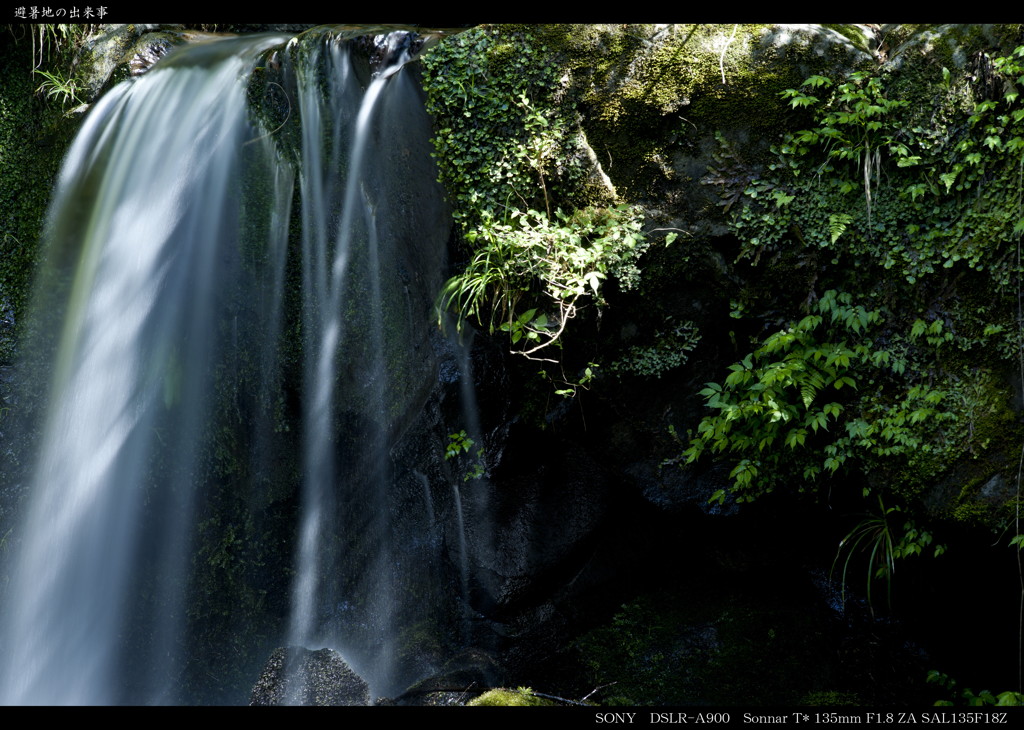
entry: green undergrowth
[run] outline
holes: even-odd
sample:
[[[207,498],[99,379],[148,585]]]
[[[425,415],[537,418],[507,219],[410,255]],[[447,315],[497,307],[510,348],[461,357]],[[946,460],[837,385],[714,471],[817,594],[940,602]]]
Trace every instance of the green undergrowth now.
[[[849,508],[862,500],[861,516],[841,541],[833,576],[867,593],[873,611],[882,603],[901,559],[941,555],[956,522],[985,525],[1011,544],[1020,543],[1015,517],[1020,448],[1024,433],[1014,407],[1024,335],[1018,301],[1024,288],[1021,239],[1024,234],[1024,142],[1024,45],[1010,52],[976,50],[961,67],[923,61],[916,67],[893,65],[836,76],[815,75],[779,95],[798,113],[811,113],[811,124],[783,136],[764,167],[743,164],[744,155],[722,134],[712,176],[736,241],[734,269],[742,278],[732,303],[734,360],[699,391],[707,410],[686,438],[683,457],[691,468],[716,460],[727,463],[730,481],[710,497],[713,502],[749,502],[779,491]]]
[[[840,475],[865,495],[881,493],[905,505],[925,501],[926,492],[966,456],[980,465],[974,480],[987,481],[1008,459],[1020,430],[1006,404],[1022,338],[1016,303],[1021,284],[1020,241],[1024,226],[1024,113],[1016,88],[1024,79],[1024,46],[1005,56],[978,54],[974,62],[993,78],[989,85],[970,84],[965,75],[938,67],[913,101],[891,93],[900,83],[899,71],[855,72],[841,79],[815,75],[781,95],[795,108],[813,110],[815,126],[787,135],[775,149],[776,159],[760,175],[719,186],[720,196],[740,243],[739,262],[755,273],[734,304],[734,315],[749,334],[751,350],[730,367],[723,381],[708,383],[702,392],[711,410],[693,434],[686,455],[692,463],[707,451],[725,456],[731,463],[731,486],[714,497],[747,500],[781,487],[825,495]],[[793,288],[781,296],[764,288],[788,275]],[[940,516],[955,517],[967,509],[962,501]],[[769,300],[777,312],[754,325]],[[730,154],[723,138],[723,159]]]
[[[771,26],[722,24],[617,25],[555,25],[478,27],[446,39],[423,57],[427,106],[435,121],[435,150],[442,180],[451,197],[462,241],[454,257],[456,270],[439,301],[439,308],[496,334],[506,333],[513,352],[542,360],[541,370],[559,392],[570,395],[603,375],[657,378],[685,363],[701,336],[695,323],[676,315],[666,326],[653,325],[632,341],[602,345],[600,356],[572,346],[620,293],[639,290],[632,268],[645,269],[663,239],[667,245],[683,231],[680,217],[704,205],[706,194],[691,161],[701,159],[715,128],[725,128],[744,159],[761,161],[767,148],[761,140],[779,135],[794,118],[779,92],[800,82],[799,67],[812,62],[815,68],[842,68],[867,55],[833,39],[828,31],[777,32]],[[673,247],[671,269],[706,244],[689,240]],[[659,200],[656,211],[640,209],[638,201]]]
[[[891,652],[885,659],[895,672],[907,670],[912,660],[895,647],[859,647],[838,637],[836,627],[825,612],[806,609],[793,610],[796,601],[813,602],[809,596],[795,597],[800,588],[783,580],[774,582],[771,595],[759,594],[748,586],[741,591],[728,588],[723,578],[710,576],[681,586],[667,587],[658,594],[647,594],[622,605],[609,621],[586,634],[574,644],[593,686],[603,687],[595,697],[603,706],[790,705],[864,704],[889,701],[910,691],[905,680],[869,679],[861,671],[878,660],[880,652]]]
[[[961,431],[974,415],[971,385],[979,385],[977,372],[922,370],[915,366],[953,339],[939,318],[929,323],[919,318],[905,334],[887,329],[882,311],[853,303],[852,294],[829,290],[811,307],[809,313],[768,336],[741,361],[729,366],[729,374],[722,383],[711,382],[701,391],[713,413],[700,422],[684,456],[692,463],[707,451],[734,458],[729,492],[736,501],[748,501],[782,486],[802,490],[818,489],[828,478],[839,473],[901,470],[905,477],[895,489],[904,498],[916,497],[968,445],[965,441],[975,430]],[[864,481],[864,497],[880,485]],[[723,502],[727,492],[721,489],[712,499]]]
[[[940,699],[935,702],[935,706],[971,706],[975,707],[988,706],[1019,706],[1024,705],[1024,694],[1011,690],[995,693],[986,689],[976,692],[970,688],[958,688],[956,680],[943,673],[936,670],[929,670],[927,677],[927,681],[941,687],[950,699]]]

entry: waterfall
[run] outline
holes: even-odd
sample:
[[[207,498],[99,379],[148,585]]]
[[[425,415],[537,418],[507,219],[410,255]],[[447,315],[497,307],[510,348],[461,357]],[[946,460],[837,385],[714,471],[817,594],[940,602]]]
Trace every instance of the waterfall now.
[[[330,84],[322,112],[303,116],[330,123],[333,155],[325,166],[319,124],[308,124],[303,141],[304,197],[303,218],[310,223],[302,240],[307,260],[321,262],[319,270],[305,269],[307,349],[311,354],[306,381],[312,384],[311,407],[307,409],[304,496],[288,644],[301,646],[332,642],[329,637],[319,637],[316,624],[323,577],[336,574],[334,565],[325,565],[323,534],[335,509],[333,496],[336,477],[332,439],[337,395],[334,374],[339,360],[354,342],[345,328],[353,326],[352,317],[346,314],[347,298],[356,296],[346,288],[349,261],[361,239],[365,252],[365,277],[367,298],[359,303],[369,314],[365,333],[368,356],[363,360],[361,388],[372,412],[386,413],[382,296],[374,191],[367,189],[363,172],[375,108],[390,79],[408,58],[402,54],[377,72],[362,94],[345,45],[331,44],[314,51],[313,68],[324,68]],[[386,518],[386,505],[380,498],[387,486],[380,439],[373,439],[363,447],[371,455],[373,513],[378,520]],[[391,595],[378,596],[375,614],[379,625],[376,664],[389,664],[387,642]],[[301,76],[299,93],[303,110],[316,109],[322,101],[317,76],[308,73]],[[317,222],[329,220],[335,196],[321,194],[326,181],[329,189],[341,188],[340,221],[335,232],[327,232]],[[350,149],[343,180],[332,179],[341,167],[339,153]],[[376,591],[389,589],[389,582],[381,581]],[[370,572],[387,569],[370,565],[363,567]],[[372,530],[378,534],[388,529],[384,526]],[[387,562],[386,551],[376,557]],[[360,397],[350,391],[345,397]],[[351,144],[340,143],[350,137]]]
[[[414,78],[401,67],[408,59],[408,35],[387,36],[374,70],[333,32],[313,31],[300,43],[273,35],[210,42],[174,52],[145,75],[109,91],[89,114],[66,160],[48,222],[48,258],[34,314],[39,341],[25,351],[48,352],[52,366],[29,365],[50,382],[35,464],[0,624],[0,701],[9,704],[169,703],[208,697],[195,687],[203,663],[231,653],[221,646],[202,646],[208,635],[245,650],[240,683],[267,649],[282,642],[337,649],[380,692],[396,692],[425,659],[409,660],[408,627],[447,621],[451,577],[438,564],[431,490],[440,490],[426,407],[437,381],[428,325],[441,274],[449,220],[429,157],[428,123]],[[258,613],[268,636],[251,637],[239,626],[256,625]]]

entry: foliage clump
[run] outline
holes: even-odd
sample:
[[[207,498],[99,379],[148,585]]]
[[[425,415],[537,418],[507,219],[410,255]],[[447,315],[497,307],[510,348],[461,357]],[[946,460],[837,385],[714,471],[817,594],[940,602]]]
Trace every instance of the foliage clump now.
[[[1010,379],[1018,376],[1023,331],[1017,303],[1022,289],[1021,238],[1024,233],[1024,107],[1018,93],[1024,81],[1024,45],[1003,56],[978,52],[956,73],[939,66],[918,77],[919,87],[909,96],[899,65],[833,77],[816,75],[780,95],[796,112],[813,114],[810,126],[783,137],[765,168],[745,167],[721,134],[718,167],[705,181],[715,185],[738,243],[737,271],[748,272],[733,312],[750,346],[730,332],[738,360],[700,392],[710,410],[690,434],[684,455],[690,464],[710,453],[728,461],[731,482],[710,499],[747,502],[776,491],[810,492],[820,499],[848,504],[867,498],[863,519],[848,532],[836,561],[845,582],[855,558],[866,563],[866,591],[878,580],[890,581],[899,558],[945,550],[932,536],[941,530],[922,524],[935,518],[976,520],[981,512],[995,530],[1012,520],[1013,500],[1002,494],[1001,509],[990,508],[989,486],[1017,469],[1021,428],[1010,408]],[[788,287],[779,292],[779,276],[787,277]]]
[[[815,108],[817,125],[786,137],[767,176],[753,182],[744,192],[750,203],[740,210],[734,224],[746,243],[746,255],[761,256],[792,239],[830,251],[835,260],[855,257],[885,271],[894,270],[912,284],[941,270],[962,266],[989,273],[998,289],[1013,287],[1017,270],[1011,245],[1021,234],[1019,158],[1024,146],[1024,115],[1014,90],[1003,93],[981,90],[981,97],[951,81],[946,69],[940,86],[947,97],[931,119],[923,119],[907,100],[889,98],[886,75],[856,72],[839,84],[824,76],[812,76],[799,88],[784,92],[794,108]],[[1015,82],[1024,72],[1018,55],[983,61],[994,71]],[[952,115],[970,99],[973,103],[966,117]]]
[[[1024,705],[1024,694],[1010,690],[994,694],[987,689],[976,692],[966,687],[957,692],[957,681],[946,674],[932,669],[927,676],[927,682],[934,683],[943,688],[952,699],[942,699],[935,702],[935,706],[1019,706]]]
[[[740,502],[770,491],[793,469],[800,489],[822,485],[822,477],[859,475],[865,496],[874,488],[896,493],[904,500],[915,498],[963,453],[977,454],[990,446],[991,430],[977,427],[991,415],[991,372],[1009,371],[1021,342],[1013,301],[1020,286],[1019,240],[1024,230],[1024,185],[1020,173],[1024,119],[1016,88],[1024,81],[1023,46],[1004,58],[975,57],[997,80],[973,88],[944,69],[936,76],[932,109],[889,95],[898,80],[887,72],[853,72],[840,82],[818,75],[781,94],[796,109],[813,109],[815,125],[787,136],[774,150],[777,157],[762,174],[723,180],[719,191],[741,245],[740,257],[755,266],[786,261],[787,269],[814,269],[793,297],[793,319],[772,335],[753,339],[753,350],[731,368],[723,384],[709,383],[702,393],[715,413],[702,420],[686,453],[691,462],[707,449],[733,457],[732,492]],[[818,294],[828,282],[854,288],[860,301],[832,289]],[[956,283],[966,294],[950,296]]]
[[[452,200],[455,219],[468,249],[463,269],[444,285],[439,300],[439,323],[450,309],[463,322],[471,319],[491,332],[507,332],[512,351],[532,359],[561,364],[551,352],[562,347],[566,328],[586,304],[605,305],[606,282],[613,279],[622,290],[636,287],[640,273],[637,263],[650,244],[643,230],[643,210],[631,205],[578,205],[585,179],[581,137],[569,105],[561,105],[564,77],[555,54],[534,36],[523,33],[510,36],[496,29],[479,27],[448,39],[424,57],[427,106],[435,121],[434,143],[441,179]],[[563,394],[572,394],[579,383],[571,382]]]
[[[568,132],[566,120],[557,114],[551,103],[558,86],[557,65],[545,46],[530,43],[526,37],[514,49],[497,29],[478,27],[444,40],[422,58],[427,109],[435,121],[434,148],[439,163],[440,179],[452,199],[454,217],[466,233],[488,218],[503,220],[511,210],[545,209],[544,199],[556,156],[561,159]]]
[[[829,290],[818,300],[811,313],[771,335],[741,361],[729,366],[730,373],[722,384],[711,382],[701,392],[715,413],[702,419],[685,455],[691,463],[708,450],[738,458],[731,472],[733,498],[742,502],[772,491],[777,485],[793,483],[792,474],[800,474],[805,486],[853,466],[868,472],[880,461],[900,458],[919,473],[923,482],[931,475],[929,455],[953,442],[942,426],[955,417],[943,404],[947,392],[919,380],[920,374],[907,371],[906,347],[928,331],[942,333],[941,319],[928,326],[922,321],[906,338],[888,337],[893,346],[880,348],[870,336],[882,324],[881,312],[853,304],[851,294]],[[719,490],[711,499],[723,502],[726,490]]]
[[[571,216],[558,209],[553,222],[543,213],[533,210],[527,212],[513,211],[509,216],[509,223],[500,223],[487,216],[481,226],[467,234],[467,239],[480,245],[464,271],[448,281],[442,290],[442,305],[464,317],[471,317],[495,330],[508,332],[514,352],[539,359],[541,350],[558,342],[566,327],[587,299],[603,304],[602,282],[610,276],[615,277],[623,289],[632,288],[640,277],[636,262],[650,244],[641,231],[642,217],[638,210],[625,206],[610,209],[578,211]]]
[[[700,333],[691,322],[675,323],[669,315],[664,323],[665,329],[656,331],[654,345],[631,347],[617,360],[608,367],[610,371],[619,375],[629,374],[659,378],[666,372],[680,366],[686,362],[689,352],[695,348],[700,340]]]

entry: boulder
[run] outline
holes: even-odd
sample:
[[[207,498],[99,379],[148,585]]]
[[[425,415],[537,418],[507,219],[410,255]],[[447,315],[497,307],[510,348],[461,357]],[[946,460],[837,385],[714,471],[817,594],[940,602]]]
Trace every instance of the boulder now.
[[[346,706],[365,706],[371,704],[371,696],[368,684],[352,670],[337,652],[327,648],[313,651],[299,646],[274,649],[252,691],[250,705],[257,706],[279,705]]]

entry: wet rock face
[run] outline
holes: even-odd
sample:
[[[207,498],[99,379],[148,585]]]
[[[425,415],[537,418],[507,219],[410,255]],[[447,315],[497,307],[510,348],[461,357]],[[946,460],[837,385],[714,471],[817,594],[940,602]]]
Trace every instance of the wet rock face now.
[[[161,58],[171,51],[174,47],[174,43],[167,37],[156,36],[147,42],[143,41],[136,45],[136,49],[129,62],[129,68],[131,76],[138,76],[147,71]]]
[[[337,652],[326,648],[315,651],[299,647],[288,647],[275,649],[252,690],[250,705],[257,706],[282,705],[290,704],[320,706],[363,706],[372,704],[369,687],[345,662]]]
[[[387,699],[379,698],[376,705],[417,706],[461,706],[482,688],[492,687],[500,684],[504,676],[504,668],[494,655],[481,649],[471,648],[459,652],[448,660],[438,672],[415,683],[399,695]]]

